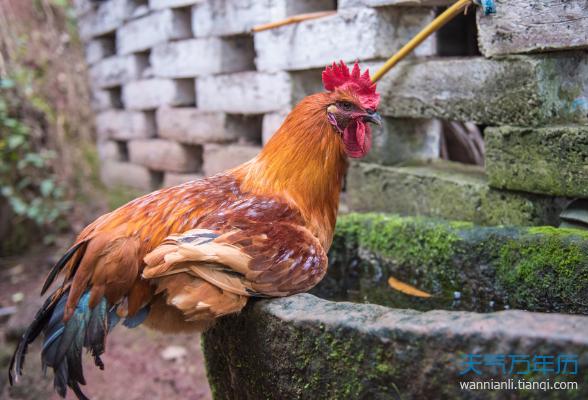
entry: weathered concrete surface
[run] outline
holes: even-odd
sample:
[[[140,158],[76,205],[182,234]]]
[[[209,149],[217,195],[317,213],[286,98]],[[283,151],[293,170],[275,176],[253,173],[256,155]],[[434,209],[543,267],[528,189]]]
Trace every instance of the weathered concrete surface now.
[[[485,16],[478,12],[478,34],[480,50],[485,56],[555,50],[565,50],[588,47],[588,16],[586,2],[581,0],[538,0],[531,2],[524,0],[496,0],[496,15]]]
[[[588,197],[588,126],[561,125],[561,126],[534,128],[517,128],[511,127],[489,128],[485,130],[486,154],[486,169],[489,179],[490,185],[494,187],[530,192],[572,197]]]
[[[82,39],[86,40],[92,37],[112,33],[121,25],[126,17],[131,14],[134,8],[133,2],[126,0],[111,0],[113,1],[103,2],[97,6],[93,12],[88,12],[93,8],[88,5],[84,6],[80,4],[77,9],[84,14],[80,17],[79,32]]]
[[[162,187],[168,187],[180,185],[187,182],[200,179],[203,177],[201,174],[179,173],[167,172],[164,176]]]
[[[115,42],[112,38],[108,37],[102,37],[93,39],[86,43],[85,50],[85,54],[86,62],[91,65],[99,61],[104,58],[111,56],[115,54]]]
[[[203,156],[204,160],[203,169],[204,175],[208,176],[216,174],[237,166],[253,158],[260,152],[261,148],[260,146],[233,144],[224,146],[215,144],[204,144]]]
[[[402,217],[390,214],[350,214],[339,217],[333,245],[329,253],[329,269],[325,278],[312,292],[320,297],[335,300],[367,302],[398,308],[409,308],[423,310],[440,309],[485,312],[500,310],[507,307],[534,311],[588,314],[588,233],[583,230],[542,227],[521,228],[511,227],[482,227],[463,222],[450,222],[420,217]],[[433,294],[431,298],[419,298],[391,289],[387,282],[390,276]]]
[[[475,380],[475,374],[458,375],[464,370],[464,355],[479,354],[577,354],[579,374],[571,379],[579,381],[579,390],[564,392],[567,399],[582,399],[588,397],[588,335],[588,317],[526,313],[522,311],[508,311],[489,314],[437,311],[422,313],[409,310],[395,310],[379,306],[328,302],[305,293],[281,299],[255,302],[238,316],[225,318],[205,334],[203,346],[211,388],[215,399],[451,399],[513,399],[513,393],[508,391],[461,391],[458,382]],[[517,392],[517,398],[561,398],[563,392],[554,391],[541,392]],[[485,373],[482,380],[520,378],[516,375],[497,376],[491,367],[480,367]],[[550,377],[552,381],[561,379],[570,380],[570,376]],[[548,378],[535,374],[538,379]]]
[[[243,36],[227,38],[209,38],[193,39],[163,43],[153,48],[150,55],[151,63],[154,75],[158,77],[176,78],[236,72],[254,69],[253,64],[254,52],[251,38]]]
[[[451,120],[468,121],[490,125],[534,126],[550,123],[588,123],[588,58],[584,51],[536,56],[515,56],[498,59],[470,58],[459,58],[413,61],[407,61],[398,65],[377,84],[382,97],[380,111],[383,115],[414,118],[433,117]]]
[[[321,67],[331,64],[335,60],[343,60],[349,62],[359,59],[371,59],[386,58],[395,52],[428,23],[433,19],[434,14],[432,10],[412,8],[388,8],[379,10],[367,8],[342,9],[335,15],[255,33],[256,66],[260,71],[296,70]],[[414,51],[417,56],[422,56],[435,54],[435,41],[433,36]]]
[[[131,55],[127,56],[112,56],[101,60],[94,64],[90,69],[89,73],[92,86],[100,88],[109,88],[122,85],[128,82],[140,78],[142,73],[147,65],[147,59],[138,55]]]
[[[223,36],[247,33],[256,25],[279,20],[291,15],[333,9],[334,3],[330,0],[299,0],[295,1],[285,0],[260,1],[256,0],[225,0],[221,1],[211,0],[206,0],[196,5],[192,8],[192,28],[195,37],[216,36]]]
[[[191,6],[195,4],[203,2],[205,0],[149,0],[149,7],[156,10],[169,8],[186,7]]]
[[[240,138],[246,139],[246,138],[259,136],[261,127],[257,118],[242,116],[231,116],[221,112],[205,111],[195,108],[184,107],[174,108],[162,107],[157,110],[157,126],[159,130],[159,136],[165,138],[175,140],[182,143],[193,144],[216,143],[225,143],[234,141]]]
[[[168,9],[153,13],[141,18],[129,22],[116,31],[117,51],[120,54],[129,54],[134,52],[145,51],[157,44],[170,40],[174,40],[186,38],[191,36],[190,17],[189,12]]]
[[[121,151],[121,149],[116,141],[110,140],[105,140],[103,141],[98,141],[97,145],[97,150],[100,160],[125,161],[124,156]]]
[[[96,114],[96,129],[99,140],[113,139],[122,140],[145,139],[156,135],[156,128],[155,119],[152,113],[136,111],[114,110],[110,110]]]
[[[412,160],[439,159],[440,140],[443,128],[440,120],[432,119],[406,119],[384,118],[382,127],[373,126],[372,131],[372,148],[368,154],[363,160],[367,162],[372,162],[384,165],[393,165]]]
[[[196,80],[196,93],[198,107],[203,110],[212,111],[223,111],[232,113],[255,114],[279,110],[290,106],[292,99],[293,86],[289,75],[285,72],[273,73],[266,73],[250,71],[231,74],[203,77]]]
[[[198,146],[186,146],[175,142],[162,139],[151,139],[149,140],[133,140],[128,143],[129,157],[131,162],[142,165],[154,170],[184,173],[199,172],[202,162],[202,149]]]
[[[104,184],[110,187],[121,186],[126,186],[145,191],[154,190],[151,174],[147,168],[143,166],[134,164],[127,162],[122,162],[111,160],[104,160],[101,164],[101,179]]]
[[[483,225],[557,225],[559,213],[563,206],[562,202],[549,196],[542,197],[530,194],[508,192],[490,188],[482,169],[457,163],[439,162],[433,164],[420,166],[390,167],[367,163],[352,163],[348,174],[347,199],[351,211],[378,211],[470,221]]]
[[[263,118],[262,127],[262,143],[265,145],[271,138],[280,127],[291,110],[287,109],[285,110],[269,113],[264,114]]]
[[[163,106],[190,106],[195,104],[195,90],[193,80],[183,79],[174,80],[166,79],[146,79],[127,83],[123,86],[122,95],[125,107],[132,110],[153,110]]]
[[[366,7],[401,6],[411,7],[422,6],[428,7],[433,6],[437,6],[450,5],[455,2],[451,0],[338,0],[338,7],[339,9],[355,7]]]

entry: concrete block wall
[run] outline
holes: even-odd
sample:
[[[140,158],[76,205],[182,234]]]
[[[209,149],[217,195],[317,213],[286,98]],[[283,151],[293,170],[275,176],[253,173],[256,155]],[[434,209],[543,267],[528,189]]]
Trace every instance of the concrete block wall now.
[[[263,2],[251,0],[111,0],[101,3],[79,0],[75,1],[90,72],[104,182],[114,185],[125,184],[148,190],[216,173],[252,158],[271,137],[293,106],[304,96],[322,90],[320,71],[334,60],[359,61],[373,71],[439,13],[452,0],[274,0]],[[348,178],[347,195],[351,210],[374,210],[472,220],[485,224],[556,224],[559,212],[570,198],[586,196],[587,185],[588,61],[587,10],[576,0],[564,6],[555,1],[539,0],[532,8],[524,0],[497,0],[497,15],[486,17],[469,13],[470,30],[462,21],[429,39],[378,83],[385,126],[374,134],[374,149],[368,158],[352,165]],[[486,168],[438,162],[444,127],[448,121],[477,124],[486,137]],[[336,14],[251,34],[251,27],[295,14],[336,9]],[[452,204],[446,196],[463,200],[464,204]],[[396,197],[390,188],[407,194]]]

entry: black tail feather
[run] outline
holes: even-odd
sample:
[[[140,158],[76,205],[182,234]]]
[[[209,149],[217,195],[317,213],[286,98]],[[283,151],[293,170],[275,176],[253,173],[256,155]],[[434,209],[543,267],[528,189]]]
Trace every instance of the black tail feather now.
[[[65,323],[63,320],[68,292],[67,288],[57,291],[46,301],[23,336],[14,354],[10,365],[9,380],[11,385],[21,376],[28,345],[34,341],[42,331],[44,338],[41,358],[44,372],[50,366],[54,371],[54,389],[60,396],[65,397],[68,386],[80,400],[88,400],[87,396],[82,392],[80,386],[86,383],[83,371],[82,360],[82,353],[84,348],[88,349],[94,357],[95,364],[103,370],[104,366],[100,357],[104,352],[106,336],[111,329],[118,323],[119,319],[116,313],[116,306],[109,305],[107,300],[103,297],[94,308],[89,308],[90,290],[86,291],[81,297],[72,316]],[[149,310],[148,306],[125,320],[125,326],[134,327],[140,324],[147,316]]]
[[[41,291],[41,295],[44,295],[55,279],[76,252],[83,246],[82,252],[85,251],[85,246],[87,243],[87,241],[81,241],[69,249],[54,266],[50,272],[43,286]],[[78,257],[76,266],[74,266],[74,269],[78,267],[81,257]]]
[[[49,296],[43,305],[36,314],[31,325],[27,328],[20,341],[12,357],[10,364],[8,377],[11,385],[15,383],[22,374],[25,359],[28,347],[39,335],[44,328],[51,317],[54,309],[57,303],[56,293],[54,293],[50,296]]]

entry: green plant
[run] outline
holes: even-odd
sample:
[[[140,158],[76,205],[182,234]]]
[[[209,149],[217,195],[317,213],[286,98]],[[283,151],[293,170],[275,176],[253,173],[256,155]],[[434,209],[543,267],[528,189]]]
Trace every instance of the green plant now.
[[[37,228],[36,232],[42,232],[46,241],[52,238],[51,233],[66,227],[65,215],[70,208],[70,202],[66,200],[64,190],[53,170],[51,162],[56,156],[54,152],[43,148],[35,134],[35,130],[42,129],[44,113],[37,110],[21,98],[13,81],[5,79],[0,80],[0,196],[8,206],[10,221],[3,221],[13,227],[12,231],[23,231],[19,224],[32,225]]]

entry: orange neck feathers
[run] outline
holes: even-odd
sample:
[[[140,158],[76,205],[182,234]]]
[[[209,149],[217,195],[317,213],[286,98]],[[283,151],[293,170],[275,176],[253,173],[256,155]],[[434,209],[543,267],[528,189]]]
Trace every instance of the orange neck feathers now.
[[[262,195],[278,195],[300,210],[310,229],[319,239],[327,250],[331,243],[338,208],[339,196],[347,165],[347,161],[340,136],[327,120],[326,109],[331,101],[327,93],[319,93],[306,98],[297,105],[258,156],[234,171],[242,181],[241,186],[243,190]]]

